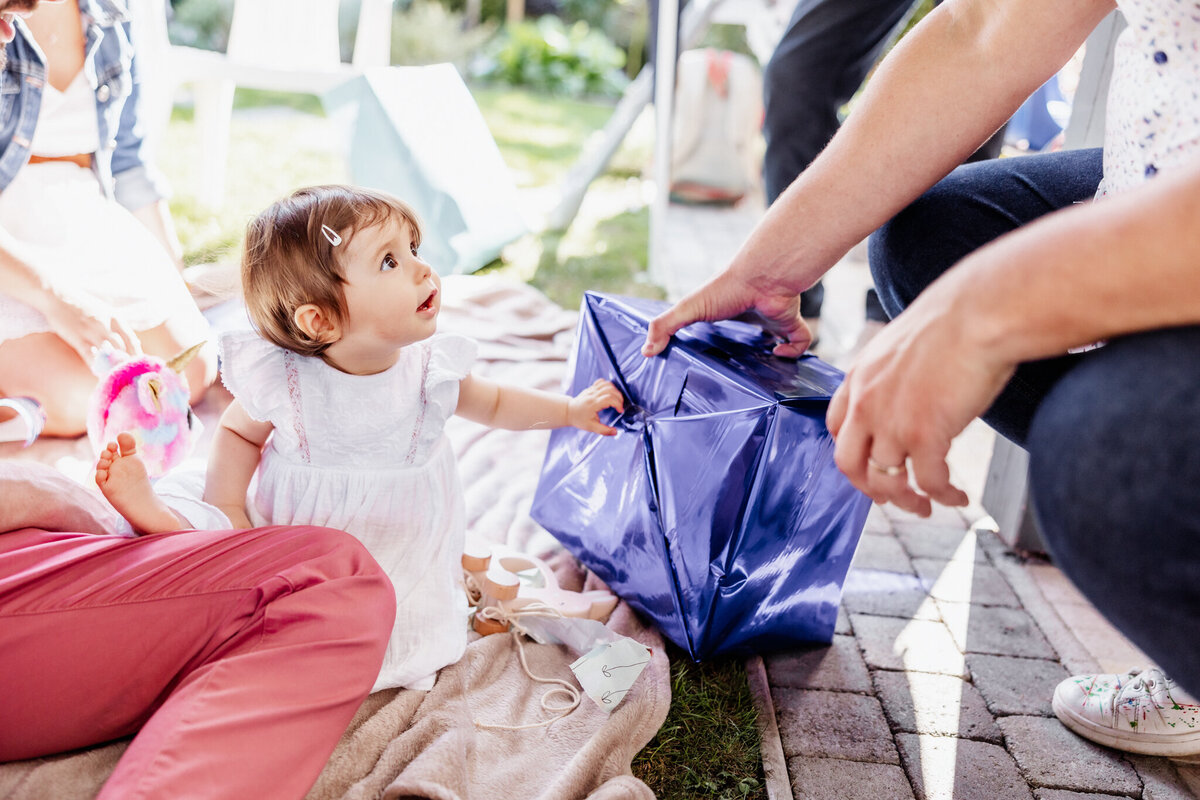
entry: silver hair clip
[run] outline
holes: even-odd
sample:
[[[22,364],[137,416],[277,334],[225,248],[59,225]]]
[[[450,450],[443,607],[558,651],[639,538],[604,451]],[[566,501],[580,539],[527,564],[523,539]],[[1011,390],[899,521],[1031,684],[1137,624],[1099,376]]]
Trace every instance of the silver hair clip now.
[[[339,246],[342,242],[342,237],[335,231],[327,225],[322,224],[321,231],[324,236],[332,246]]]

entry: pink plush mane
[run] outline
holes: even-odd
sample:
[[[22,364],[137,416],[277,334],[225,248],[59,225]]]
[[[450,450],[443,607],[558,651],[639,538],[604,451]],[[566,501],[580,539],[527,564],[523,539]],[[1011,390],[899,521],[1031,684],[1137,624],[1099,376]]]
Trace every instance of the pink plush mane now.
[[[89,401],[87,426],[89,438],[97,453],[120,432],[127,431],[138,440],[138,450],[152,477],[159,477],[189,455],[200,432],[199,420],[191,413],[187,383],[175,358],[170,364],[154,356],[129,357],[108,349],[98,354],[94,368],[101,378]]]

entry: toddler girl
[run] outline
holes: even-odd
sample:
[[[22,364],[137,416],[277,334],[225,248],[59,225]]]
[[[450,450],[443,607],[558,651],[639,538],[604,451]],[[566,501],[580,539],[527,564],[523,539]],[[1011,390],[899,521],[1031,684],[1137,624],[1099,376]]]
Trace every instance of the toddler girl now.
[[[574,426],[600,434],[616,433],[597,418],[601,408],[624,409],[621,394],[610,382],[600,380],[576,397],[500,385],[469,374],[476,346],[464,337],[435,334],[441,301],[439,276],[419,255],[420,227],[407,205],[386,194],[341,185],[304,188],[267,209],[248,225],[241,273],[247,310],[257,330],[225,334],[220,341],[223,381],[235,398],[222,417],[212,443],[202,503],[170,488],[170,475],[152,489],[128,434],[109,446],[97,465],[97,484],[139,534],[191,528],[247,527],[268,524],[314,524],[346,530],[361,540],[389,575],[396,591],[398,613],[381,674],[373,690],[392,687],[431,688],[436,670],[460,658],[466,646],[466,604],[459,580],[466,514],[453,454],[442,427],[452,413],[497,428],[526,429]]]

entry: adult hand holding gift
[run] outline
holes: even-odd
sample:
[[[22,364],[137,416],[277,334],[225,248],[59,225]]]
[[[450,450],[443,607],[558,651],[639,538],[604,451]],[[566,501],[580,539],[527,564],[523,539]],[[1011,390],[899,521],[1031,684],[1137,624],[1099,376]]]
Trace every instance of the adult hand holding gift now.
[[[756,262],[747,257],[735,260],[730,267],[651,321],[642,352],[647,357],[656,355],[666,348],[672,335],[686,325],[699,320],[710,321],[741,318],[755,318],[764,328],[782,339],[773,348],[774,355],[799,358],[812,344],[812,333],[800,315],[799,293],[811,285],[782,272],[773,275],[769,270],[759,275],[749,267]]]

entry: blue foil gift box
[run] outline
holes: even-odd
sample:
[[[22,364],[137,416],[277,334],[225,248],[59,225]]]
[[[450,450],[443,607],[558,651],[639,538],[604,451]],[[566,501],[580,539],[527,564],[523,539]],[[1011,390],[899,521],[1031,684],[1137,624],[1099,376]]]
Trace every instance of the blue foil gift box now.
[[[824,420],[828,402],[843,374],[816,358],[784,359],[770,355],[771,343],[758,327],[740,322],[698,323],[680,330],[662,355],[646,359],[640,352],[650,320],[666,308],[665,303],[589,292],[583,300],[568,392],[576,394],[600,377],[613,381],[627,398],[624,414],[608,410],[601,417],[620,432],[608,438],[570,428],[553,430],[531,512],[563,545],[694,659],[786,649],[801,643],[831,641],[844,581],[871,503],[835,468],[832,441]]]

